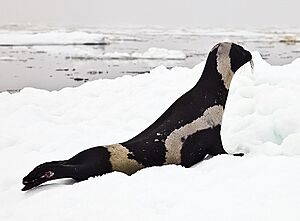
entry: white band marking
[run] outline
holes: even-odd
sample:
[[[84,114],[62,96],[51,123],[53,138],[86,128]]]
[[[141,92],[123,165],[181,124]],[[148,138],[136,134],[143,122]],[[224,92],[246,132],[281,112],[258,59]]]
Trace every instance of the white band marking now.
[[[166,164],[180,164],[181,162],[181,151],[184,139],[185,141],[188,137],[197,132],[205,129],[212,128],[218,125],[221,125],[223,114],[223,107],[220,105],[216,105],[207,109],[203,114],[203,115],[190,123],[183,126],[179,128],[174,130],[166,139],[165,144],[167,152],[166,153]]]
[[[226,89],[229,89],[230,84],[233,76],[233,72],[231,68],[231,63],[230,54],[231,46],[232,44],[228,42],[224,42],[219,45],[217,53],[217,68],[218,72],[222,75],[222,79],[224,83]]]

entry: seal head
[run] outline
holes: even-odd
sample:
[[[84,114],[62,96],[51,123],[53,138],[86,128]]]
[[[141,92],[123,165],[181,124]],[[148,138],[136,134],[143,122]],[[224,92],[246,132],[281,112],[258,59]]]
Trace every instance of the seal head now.
[[[216,71],[219,73],[226,89],[229,90],[229,87],[234,74],[237,70],[245,64],[252,60],[252,56],[250,52],[246,50],[241,46],[234,43],[228,42],[219,43],[212,48],[208,56],[207,63],[206,61],[205,69],[203,73],[213,73]],[[212,78],[212,76],[206,76],[216,82],[218,81]],[[212,70],[215,66],[216,70]]]

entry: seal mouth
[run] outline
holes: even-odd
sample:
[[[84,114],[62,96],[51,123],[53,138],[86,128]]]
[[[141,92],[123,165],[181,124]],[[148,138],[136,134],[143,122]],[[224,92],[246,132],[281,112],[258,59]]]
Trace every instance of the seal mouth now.
[[[54,176],[54,172],[50,171],[47,171],[45,174],[40,177],[34,179],[28,180],[26,180],[26,177],[24,178],[22,183],[25,185],[22,189],[22,191],[25,191],[33,188],[47,181],[49,181],[50,178]]]

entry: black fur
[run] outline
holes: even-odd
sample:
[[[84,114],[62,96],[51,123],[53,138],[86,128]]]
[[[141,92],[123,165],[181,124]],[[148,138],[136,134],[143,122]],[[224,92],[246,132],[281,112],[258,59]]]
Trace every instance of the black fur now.
[[[133,138],[121,144],[130,152],[127,156],[128,159],[133,159],[145,167],[158,166],[166,164],[166,149],[165,142],[167,138],[174,130],[186,125],[198,118],[202,116],[207,109],[215,105],[221,105],[224,109],[228,95],[228,91],[224,85],[221,74],[217,71],[217,53],[218,47],[224,43],[220,43],[209,54],[204,70],[200,79],[194,87],[177,100],[150,126],[142,132]],[[39,165],[22,180],[25,187],[21,190],[28,190],[45,182],[51,180],[63,178],[72,178],[77,181],[81,181],[93,177],[114,171],[110,162],[111,154],[106,147],[95,147],[83,151],[68,160],[62,161],[55,161]],[[220,133],[221,125],[199,131],[191,135],[186,138],[182,138],[181,159],[181,166],[189,167],[203,160],[207,154],[214,155],[226,153],[222,146]],[[252,59],[251,54],[240,46],[232,43],[229,55],[231,60],[231,68],[233,72]]]
[[[56,179],[67,178],[71,178],[77,181],[82,181],[94,176],[102,175],[112,171],[111,163],[110,165],[109,161],[110,155],[106,148],[102,147],[95,147],[83,151],[77,154],[68,160],[47,162],[38,166],[25,177],[23,179],[23,184],[26,186],[21,190],[26,191],[45,182]],[[49,171],[53,172],[54,176],[47,179],[41,177],[45,175]]]

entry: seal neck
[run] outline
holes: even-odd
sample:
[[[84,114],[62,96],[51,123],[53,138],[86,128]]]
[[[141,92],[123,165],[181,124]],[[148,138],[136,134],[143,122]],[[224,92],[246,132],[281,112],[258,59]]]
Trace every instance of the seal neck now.
[[[195,86],[195,91],[196,89],[198,94],[202,94],[206,99],[208,101],[212,103],[211,105],[222,105],[224,108],[226,103],[228,95],[229,90],[227,89],[227,85],[229,89],[229,87],[231,82],[231,79],[228,80],[225,85],[224,80],[223,82],[222,76],[217,70],[216,66],[216,62],[210,62],[209,59],[206,63],[205,67],[201,76],[201,77]]]

